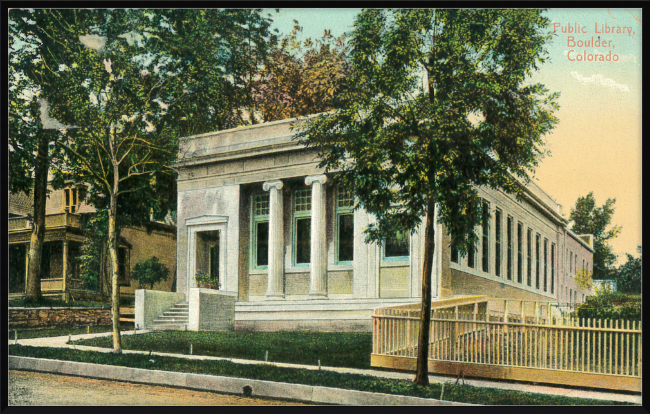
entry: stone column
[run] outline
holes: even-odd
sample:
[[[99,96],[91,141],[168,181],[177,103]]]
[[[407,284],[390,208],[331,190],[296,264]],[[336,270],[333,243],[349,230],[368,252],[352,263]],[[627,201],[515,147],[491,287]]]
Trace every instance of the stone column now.
[[[284,298],[284,259],[283,251],[284,244],[283,235],[284,231],[283,220],[283,197],[282,192],[283,184],[281,180],[266,182],[263,185],[263,190],[270,192],[269,197],[270,201],[269,222],[268,268],[267,279],[267,290],[266,295],[268,300],[276,300]]]
[[[29,253],[31,245],[31,243],[27,243],[25,249],[25,268],[24,287],[25,292],[26,294],[27,284],[27,280],[29,268]]]
[[[310,283],[309,296],[315,299],[323,298],[327,298],[327,260],[326,237],[326,207],[325,190],[324,186],[327,180],[326,175],[306,176],[305,183],[312,186],[311,209],[311,227],[310,250]]]

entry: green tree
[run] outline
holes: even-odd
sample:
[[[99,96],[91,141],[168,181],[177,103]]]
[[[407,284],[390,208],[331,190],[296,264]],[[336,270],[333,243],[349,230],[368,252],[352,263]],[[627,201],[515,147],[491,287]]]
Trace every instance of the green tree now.
[[[41,256],[45,233],[45,216],[47,193],[48,171],[52,160],[57,156],[54,152],[53,143],[62,135],[49,124],[46,130],[42,120],[43,116],[41,96],[42,86],[52,74],[46,70],[47,65],[42,56],[49,41],[44,31],[34,29],[34,21],[30,19],[30,12],[14,8],[9,16],[9,190],[14,193],[23,192],[28,195],[33,191],[33,225],[29,248],[25,295],[27,300],[36,301],[41,297],[40,280]]]
[[[612,268],[616,260],[616,256],[613,252],[612,247],[608,245],[609,240],[616,238],[621,231],[621,226],[613,226],[611,229],[607,230],[614,212],[615,199],[609,198],[602,207],[596,207],[595,199],[592,191],[587,196],[579,197],[574,208],[571,209],[569,218],[573,222],[571,230],[578,234],[590,234],[594,236],[593,279],[607,279],[611,277]]]
[[[342,89],[349,69],[345,35],[335,38],[330,34],[329,30],[325,30],[321,39],[313,41],[308,37],[302,43],[297,41],[297,35],[303,30],[295,19],[292,33],[273,43],[264,61],[258,78],[253,84],[253,95],[256,113],[260,120],[265,122],[302,116],[331,110],[339,106],[338,97]]]
[[[528,180],[528,170],[535,166],[543,152],[542,136],[554,127],[557,94],[549,94],[543,85],[526,82],[537,66],[545,61],[545,43],[553,35],[546,29],[549,23],[540,10],[426,10],[393,10],[371,9],[362,11],[356,18],[351,39],[351,71],[348,89],[341,96],[341,109],[320,115],[302,126],[299,136],[303,143],[318,150],[326,171],[339,171],[338,180],[355,188],[359,206],[376,216],[378,222],[366,230],[367,240],[380,242],[398,231],[413,232],[425,216],[424,261],[422,279],[422,305],[415,383],[428,385],[427,362],[431,301],[431,276],[434,248],[434,213],[463,253],[474,246],[477,236],[474,230],[481,218],[481,204],[476,187],[488,186],[521,196],[523,190],[519,180]]]
[[[169,270],[166,266],[159,262],[159,259],[155,256],[152,257],[140,262],[134,267],[133,278],[138,281],[141,287],[148,285],[153,289],[154,284],[168,279],[169,274]]]
[[[637,250],[639,254],[638,258],[633,257],[631,254],[626,254],[627,258],[626,263],[620,266],[615,273],[616,277],[615,278],[617,285],[617,290],[624,293],[641,294],[642,280],[642,247],[638,246]]]
[[[173,204],[174,173],[168,166],[175,158],[178,148],[177,139],[179,135],[238,125],[242,121],[222,108],[241,108],[251,102],[250,81],[255,68],[243,60],[240,53],[245,35],[248,51],[262,54],[267,40],[268,22],[255,10],[150,10],[138,9],[48,10],[25,10],[24,29],[43,31],[48,39],[48,47],[43,51],[45,72],[52,73],[42,81],[42,93],[51,106],[53,118],[73,127],[56,145],[67,154],[56,175],[59,182],[69,179],[89,186],[88,203],[108,210],[108,248],[112,272],[113,352],[120,353],[117,243],[120,229],[125,223],[163,217]]]

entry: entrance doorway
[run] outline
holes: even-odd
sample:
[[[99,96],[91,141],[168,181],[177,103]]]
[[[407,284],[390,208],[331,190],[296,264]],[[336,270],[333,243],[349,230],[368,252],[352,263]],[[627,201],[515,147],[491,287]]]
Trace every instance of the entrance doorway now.
[[[201,231],[196,233],[196,260],[195,275],[197,283],[207,283],[214,287],[220,288],[221,280],[221,262],[220,245],[221,235],[219,230],[212,230],[208,231]]]

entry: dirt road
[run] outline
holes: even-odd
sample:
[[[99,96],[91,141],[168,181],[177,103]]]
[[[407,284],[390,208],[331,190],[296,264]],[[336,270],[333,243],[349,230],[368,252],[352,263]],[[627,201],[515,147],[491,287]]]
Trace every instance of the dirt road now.
[[[216,393],[177,388],[92,379],[35,372],[9,370],[9,405],[167,405],[306,405],[301,403],[257,398],[248,398],[241,396],[220,394]]]

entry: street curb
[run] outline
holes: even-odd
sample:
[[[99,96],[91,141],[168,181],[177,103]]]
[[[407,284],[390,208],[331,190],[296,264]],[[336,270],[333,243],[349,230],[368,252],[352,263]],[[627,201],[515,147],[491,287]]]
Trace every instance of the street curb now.
[[[46,372],[60,374],[111,380],[126,381],[154,385],[162,385],[233,394],[242,394],[245,386],[252,387],[252,396],[293,400],[303,402],[343,405],[475,405],[470,404],[398,395],[315,386],[200,374],[184,373],[79,362],[16,356],[9,356],[9,369]]]

